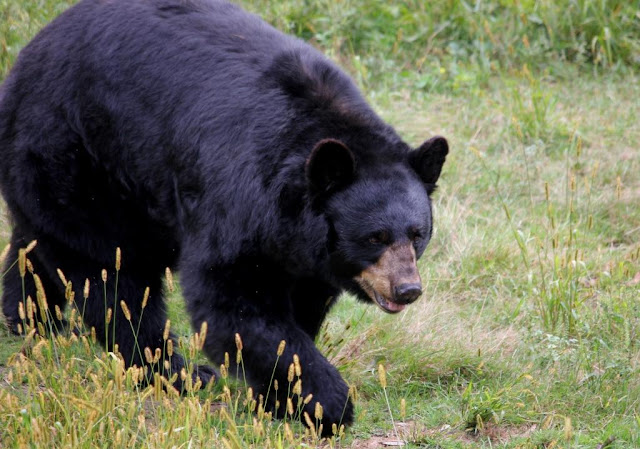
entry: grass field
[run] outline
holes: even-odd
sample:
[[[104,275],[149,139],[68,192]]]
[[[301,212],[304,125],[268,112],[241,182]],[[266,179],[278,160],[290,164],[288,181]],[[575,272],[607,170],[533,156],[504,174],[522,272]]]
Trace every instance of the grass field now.
[[[386,316],[345,296],[332,313],[318,344],[354,388],[357,421],[341,438],[320,442],[297,422],[271,420],[248,398],[245,384],[228,379],[204,391],[194,390],[182,398],[158,388],[135,389],[137,372],[123,371],[120,359],[94,345],[90,336],[60,336],[53,340],[11,337],[0,322],[0,447],[177,447],[272,448],[298,447],[409,448],[640,448],[640,100],[640,2],[573,0],[382,2],[370,0],[285,0],[266,6],[259,0],[244,0],[243,4],[284,30],[302,36],[324,50],[351,73],[380,114],[413,145],[436,133],[449,137],[451,152],[434,198],[435,235],[420,264],[426,292],[420,301],[398,316]],[[6,74],[21,47],[48,21],[72,2],[49,0],[0,0],[0,79]],[[183,350],[193,360],[202,359],[186,319],[178,288],[170,297],[172,328],[182,336]],[[0,217],[0,244],[8,241],[10,229],[5,213]],[[229,372],[239,369],[232,360]]]

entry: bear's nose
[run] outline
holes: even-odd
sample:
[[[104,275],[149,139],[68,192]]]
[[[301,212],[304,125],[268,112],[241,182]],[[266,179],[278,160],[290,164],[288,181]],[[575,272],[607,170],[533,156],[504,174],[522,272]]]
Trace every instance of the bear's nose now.
[[[396,286],[394,290],[395,302],[399,304],[408,304],[413,302],[420,296],[422,292],[421,285],[418,283],[407,283]]]

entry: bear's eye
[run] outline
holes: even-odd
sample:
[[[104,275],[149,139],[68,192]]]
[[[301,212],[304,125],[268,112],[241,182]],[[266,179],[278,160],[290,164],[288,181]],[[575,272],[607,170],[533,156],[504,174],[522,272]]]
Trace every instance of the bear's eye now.
[[[409,237],[413,242],[417,242],[423,238],[422,232],[417,228],[411,228],[408,233]]]
[[[390,242],[390,236],[389,232],[385,231],[379,231],[369,236],[368,240],[369,242],[370,243],[374,245],[387,244]]]

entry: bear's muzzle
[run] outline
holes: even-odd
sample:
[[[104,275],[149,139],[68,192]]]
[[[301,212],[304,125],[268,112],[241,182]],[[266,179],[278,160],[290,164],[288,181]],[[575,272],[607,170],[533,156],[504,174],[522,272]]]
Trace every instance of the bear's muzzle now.
[[[421,280],[417,267],[415,250],[411,242],[399,244],[393,244],[386,249],[375,264],[369,266],[358,275],[355,280],[371,299],[387,313],[397,313],[403,310],[405,306],[417,300],[422,293]]]

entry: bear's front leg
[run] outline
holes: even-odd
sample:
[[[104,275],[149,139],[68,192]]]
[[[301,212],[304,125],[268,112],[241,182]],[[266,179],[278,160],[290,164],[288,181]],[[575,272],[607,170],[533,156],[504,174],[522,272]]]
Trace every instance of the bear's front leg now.
[[[309,334],[298,325],[287,294],[286,284],[292,280],[273,272],[263,273],[256,270],[247,270],[246,264],[242,269],[232,268],[206,270],[194,268],[183,267],[181,282],[194,327],[199,329],[203,321],[207,322],[207,334],[204,346],[207,356],[216,363],[223,364],[225,351],[233,358],[237,351],[235,335],[239,334],[242,341],[242,358],[247,379],[257,396],[262,394],[267,409],[275,411],[275,416],[282,417],[288,413],[306,422],[305,412],[313,423],[322,424],[322,435],[331,436],[334,423],[338,429],[342,424],[350,424],[353,419],[353,408],[349,396],[349,388],[338,372],[317,349]],[[318,401],[322,407],[322,418],[316,422],[316,405]],[[278,349],[283,339],[285,343],[284,350],[278,358]],[[254,268],[260,268],[260,264],[252,264]],[[292,378],[290,367],[294,363]],[[288,405],[287,394],[292,399]],[[295,355],[300,364],[294,362]],[[275,381],[279,387],[276,392]]]

